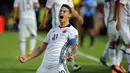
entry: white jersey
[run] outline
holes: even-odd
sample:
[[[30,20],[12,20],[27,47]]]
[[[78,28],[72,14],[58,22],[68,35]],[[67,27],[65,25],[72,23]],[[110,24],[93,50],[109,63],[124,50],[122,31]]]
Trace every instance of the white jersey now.
[[[34,3],[39,1],[37,0],[15,0],[14,3],[14,7],[19,7],[20,13],[20,19],[36,19],[36,15],[34,9]]]
[[[70,46],[71,41],[74,39],[76,40],[75,42],[77,45],[78,39],[78,33],[77,29],[76,29],[71,25],[67,26],[69,27],[62,28],[58,27],[56,28],[52,28],[49,32],[44,40],[45,43],[48,43],[48,45],[46,49],[43,61],[43,65],[48,65],[46,66],[51,65],[52,65],[60,63],[66,63],[65,59],[66,53],[66,52]]]
[[[104,7],[104,14],[105,18],[104,16],[105,25],[107,26],[109,21],[111,21],[114,15],[113,13],[114,13],[115,0],[105,0]]]
[[[130,17],[130,0],[120,0],[120,4],[123,4],[124,6],[123,10],[122,10],[124,14],[129,15]]]
[[[59,26],[60,22],[59,24],[59,18],[58,17],[60,9],[63,4],[66,4],[70,6],[71,7],[73,7],[73,3],[72,0],[47,0],[46,7],[50,9],[51,9],[52,15],[52,27],[55,28],[58,26]]]

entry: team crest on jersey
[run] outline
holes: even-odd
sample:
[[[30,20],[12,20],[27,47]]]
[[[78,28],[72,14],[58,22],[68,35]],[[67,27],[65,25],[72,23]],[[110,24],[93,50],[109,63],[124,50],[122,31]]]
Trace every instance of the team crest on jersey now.
[[[67,32],[66,28],[64,31],[63,29],[63,33],[66,33]]]

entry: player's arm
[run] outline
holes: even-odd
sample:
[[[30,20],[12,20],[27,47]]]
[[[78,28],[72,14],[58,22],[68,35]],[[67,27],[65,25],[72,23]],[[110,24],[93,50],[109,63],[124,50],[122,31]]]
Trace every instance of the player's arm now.
[[[15,22],[18,17],[19,13],[19,7],[17,6],[13,8],[13,19]]]
[[[47,0],[44,12],[42,23],[40,24],[40,28],[45,28],[47,26],[45,25],[47,20],[49,11],[50,11],[53,6],[55,0]]]
[[[14,24],[19,15],[19,0],[15,0],[13,6],[13,18]]]
[[[120,28],[120,20],[122,13],[122,9],[127,2],[129,0],[121,0],[119,4],[118,3],[119,6],[117,14],[118,16],[117,23],[116,27],[118,31]],[[121,3],[121,1],[122,1],[122,2]]]
[[[45,27],[45,25],[47,21],[48,16],[50,9],[46,7],[45,8],[45,9],[42,22],[40,26],[41,28]]]
[[[114,11],[114,15],[113,20],[116,21],[117,19],[117,13],[119,6],[118,8],[119,4],[119,0],[116,0],[115,2]]]
[[[33,52],[30,56],[21,56],[20,58],[20,62],[23,63],[36,57],[42,54],[46,48],[48,44],[47,43],[43,43],[40,47]]]
[[[70,49],[69,56],[67,59],[68,61],[72,61],[76,55],[77,49],[78,48],[77,45],[76,38],[74,38],[70,40],[70,43],[71,45],[69,49]]]
[[[80,17],[80,15],[73,7],[72,10],[72,16],[76,17],[80,23],[81,24],[83,24],[83,19],[81,15]]]

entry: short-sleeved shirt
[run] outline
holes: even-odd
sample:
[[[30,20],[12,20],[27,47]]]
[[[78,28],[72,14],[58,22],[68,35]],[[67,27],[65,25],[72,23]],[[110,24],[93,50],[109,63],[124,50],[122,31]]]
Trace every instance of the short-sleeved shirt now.
[[[120,0],[120,4],[123,4],[124,6],[123,10],[122,10],[124,14],[130,15],[130,0]]]
[[[14,3],[13,7],[14,6],[15,7],[19,7],[20,13],[20,19],[36,19],[36,15],[34,9],[34,3],[39,1],[37,0],[15,0]]]
[[[52,28],[49,32],[44,40],[44,43],[48,43],[45,53],[43,61],[44,64],[48,65],[62,63],[66,63],[65,58],[67,49],[69,48],[71,44],[76,43],[74,44],[78,44],[78,33],[77,29],[76,29],[71,25],[68,26],[63,28],[58,27],[56,28]]]
[[[96,10],[96,7],[94,8],[89,8],[89,6],[93,6],[97,6],[97,1],[95,0],[83,0],[85,4],[84,9],[84,14],[88,16],[91,15],[95,14]]]
[[[58,27],[60,23],[59,22],[59,18],[58,17],[60,9],[63,4],[66,4],[70,6],[71,7],[73,7],[73,3],[72,0],[47,0],[46,7],[50,9],[51,9],[52,15],[52,26],[53,28]]]

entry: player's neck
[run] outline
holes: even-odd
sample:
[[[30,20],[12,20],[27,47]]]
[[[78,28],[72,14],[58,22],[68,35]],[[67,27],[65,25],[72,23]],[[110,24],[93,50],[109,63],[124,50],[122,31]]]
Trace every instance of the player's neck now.
[[[67,22],[60,22],[60,26],[61,28],[65,27],[69,24],[68,20]]]

